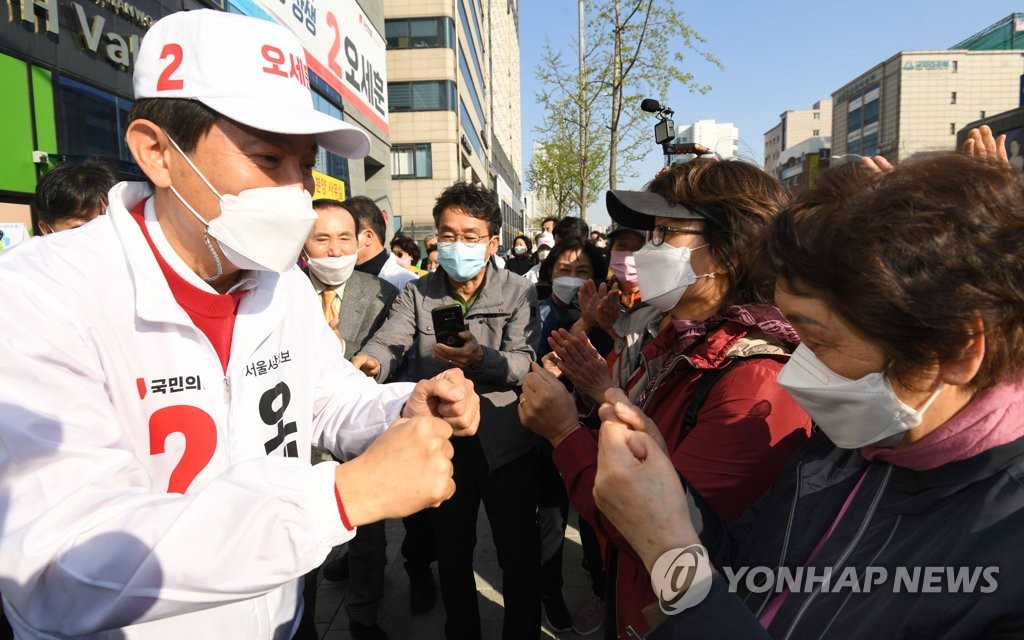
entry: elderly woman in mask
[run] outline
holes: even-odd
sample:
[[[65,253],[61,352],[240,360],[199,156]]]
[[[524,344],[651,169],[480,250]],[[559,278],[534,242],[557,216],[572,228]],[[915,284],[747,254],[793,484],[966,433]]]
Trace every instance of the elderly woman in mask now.
[[[885,174],[851,171],[830,176],[776,219],[769,237],[770,254],[777,269],[776,301],[804,340],[778,378],[822,430],[793,458],[775,486],[735,526],[726,527],[691,485],[685,488],[645,418],[627,404],[602,406],[601,456],[594,494],[602,510],[634,546],[674,612],[651,637],[873,638],[899,634],[912,637],[1019,637],[1024,626],[1024,553],[1018,549],[1024,514],[1024,267],[1019,249],[1024,243],[1024,176],[1003,162],[949,153],[913,159]],[[690,585],[665,583],[665,572],[683,554],[693,569]]]
[[[674,465],[704,493],[720,517],[733,521],[772,484],[790,455],[808,436],[811,422],[775,379],[797,343],[797,336],[778,310],[765,302],[771,295],[771,283],[755,258],[769,223],[783,202],[784,193],[778,181],[750,164],[700,159],[674,166],[658,175],[645,192],[609,192],[609,213],[618,224],[651,231],[650,241],[634,254],[641,295],[646,303],[667,313],[660,332],[642,351],[639,367],[625,389],[652,419]],[[524,425],[549,440],[554,448],[553,457],[574,507],[610,542],[617,557],[615,623],[620,638],[646,631],[647,625],[642,610],[657,601],[641,559],[595,506],[592,493],[597,460],[596,432],[579,426],[576,404],[556,377],[536,364],[525,382],[519,412]],[[620,390],[608,390],[606,398],[627,399]]]

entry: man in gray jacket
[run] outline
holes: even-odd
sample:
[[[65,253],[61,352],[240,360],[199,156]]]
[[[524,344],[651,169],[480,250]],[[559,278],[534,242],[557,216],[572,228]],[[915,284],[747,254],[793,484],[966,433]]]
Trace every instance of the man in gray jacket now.
[[[351,361],[366,373],[383,381],[396,372],[409,351],[409,362],[398,378],[411,381],[429,378],[451,367],[461,368],[481,396],[481,426],[478,437],[453,440],[456,493],[447,503],[432,511],[442,597],[447,611],[446,635],[449,640],[480,637],[480,619],[472,564],[478,507],[482,501],[487,512],[500,565],[505,609],[503,640],[537,639],[540,633],[539,546],[535,520],[537,504],[537,440],[520,425],[517,409],[520,387],[535,358],[540,338],[536,293],[530,282],[496,267],[490,259],[498,249],[501,213],[494,191],[459,182],[445,190],[438,199],[432,212],[438,231],[439,270],[410,284],[400,293],[385,324]],[[461,307],[465,321],[461,348],[437,343],[431,310],[452,303]]]

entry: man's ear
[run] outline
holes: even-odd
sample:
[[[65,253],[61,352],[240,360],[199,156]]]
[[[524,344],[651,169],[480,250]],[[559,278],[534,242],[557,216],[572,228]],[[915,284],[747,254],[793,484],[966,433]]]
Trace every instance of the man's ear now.
[[[129,150],[142,171],[156,187],[164,188],[169,187],[171,183],[168,159],[170,154],[176,152],[170,144],[166,135],[159,126],[149,120],[137,119],[129,125],[126,134],[126,142]]]
[[[952,385],[965,385],[972,381],[979,371],[985,355],[985,345],[984,324],[981,318],[976,317],[969,324],[971,338],[963,347],[959,355],[954,359],[940,364],[940,376],[943,382]]]

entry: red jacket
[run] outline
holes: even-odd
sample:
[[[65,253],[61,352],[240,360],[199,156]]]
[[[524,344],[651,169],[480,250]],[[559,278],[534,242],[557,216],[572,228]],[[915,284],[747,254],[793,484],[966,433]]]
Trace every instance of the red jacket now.
[[[630,385],[630,396],[641,405],[663,434],[675,466],[726,522],[734,520],[769,488],[790,456],[810,434],[811,420],[777,383],[775,378],[798,339],[777,309],[767,306],[732,307],[726,314],[680,329],[670,324],[643,351],[641,366]],[[619,638],[624,638],[627,626],[641,634],[649,628],[641,610],[657,601],[646,569],[631,547],[595,507],[592,493],[596,468],[597,441],[595,431],[579,429],[563,441],[554,451],[554,458],[573,506],[620,552],[616,580],[616,621]],[[723,367],[733,358],[739,358],[709,392],[690,434],[684,437],[681,426],[697,382],[704,370]]]

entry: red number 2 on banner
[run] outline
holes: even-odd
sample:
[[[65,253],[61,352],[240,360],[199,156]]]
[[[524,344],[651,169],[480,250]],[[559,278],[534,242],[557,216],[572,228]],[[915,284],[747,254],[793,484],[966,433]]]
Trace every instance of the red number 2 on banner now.
[[[180,405],[161,408],[153,413],[149,421],[151,455],[165,453],[165,441],[171,433],[182,433],[185,438],[185,448],[180,460],[171,474],[167,492],[184,494],[194,479],[211,460],[216,448],[217,438],[216,426],[210,415],[195,406]]]
[[[334,40],[332,46],[329,51],[327,60],[329,69],[336,74],[339,78],[343,77],[344,72],[337,59],[342,43],[340,34],[339,25],[336,17],[332,12],[328,12],[326,19],[327,24],[334,31]]]

